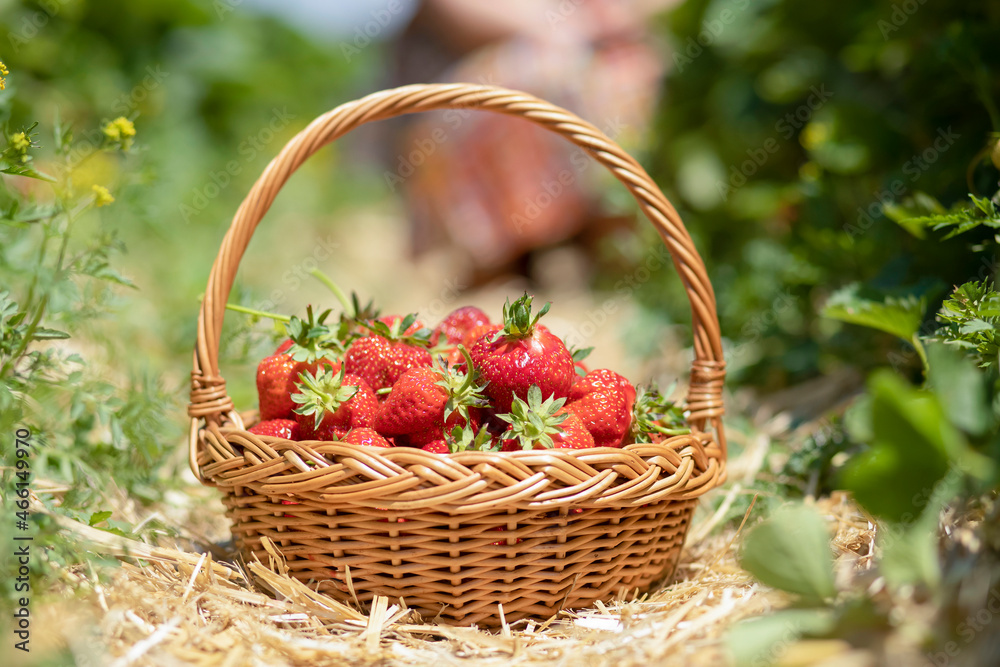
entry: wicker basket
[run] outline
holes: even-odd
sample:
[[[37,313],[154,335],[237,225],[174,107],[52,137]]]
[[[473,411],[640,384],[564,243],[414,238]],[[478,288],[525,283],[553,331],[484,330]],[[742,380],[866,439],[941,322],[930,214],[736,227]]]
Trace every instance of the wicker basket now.
[[[674,570],[697,498],[725,480],[726,446],[721,422],[724,369],[714,295],[702,261],[676,212],[639,164],[596,128],[567,111],[523,93],[486,85],[412,85],[373,94],[325,113],[294,137],[267,167],[238,210],[212,268],[199,317],[190,404],[190,466],[201,482],[222,489],[236,544],[246,556],[270,562],[262,540],[268,537],[286,560],[290,575],[339,599],[369,604],[376,595],[400,599],[425,617],[454,625],[499,626],[501,606],[507,622],[529,617],[548,618],[562,609],[586,607],[624,591],[641,590]],[[479,109],[523,118],[571,140],[611,171],[631,192],[668,247],[692,305],[695,356],[687,402],[692,433],[658,443],[594,449],[437,454],[411,448],[377,449],[333,442],[297,442],[249,434],[227,393],[218,365],[220,332],[236,270],[253,232],[287,179],[316,150],[360,125],[414,112],[454,108]]]

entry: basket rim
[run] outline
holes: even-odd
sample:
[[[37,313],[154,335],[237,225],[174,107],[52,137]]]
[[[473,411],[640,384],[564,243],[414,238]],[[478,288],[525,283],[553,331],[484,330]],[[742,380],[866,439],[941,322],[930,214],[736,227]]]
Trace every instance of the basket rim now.
[[[659,443],[634,443],[621,448],[551,449],[504,452],[465,451],[441,454],[408,447],[381,448],[328,441],[294,441],[276,437],[256,435],[237,427],[209,427],[206,432],[207,445],[196,463],[204,474],[204,482],[230,493],[247,488],[260,496],[306,499],[320,507],[363,506],[402,510],[432,507],[455,515],[500,509],[550,509],[562,507],[601,507],[639,505],[668,500],[692,500],[725,481],[725,467],[721,452],[711,433],[697,432],[671,437]]]

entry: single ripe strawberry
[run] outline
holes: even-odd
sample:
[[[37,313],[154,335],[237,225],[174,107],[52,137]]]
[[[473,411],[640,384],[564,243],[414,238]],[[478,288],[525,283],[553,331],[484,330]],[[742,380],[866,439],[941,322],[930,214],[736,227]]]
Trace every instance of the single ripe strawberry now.
[[[292,418],[295,405],[290,396],[296,392],[295,384],[302,372],[315,372],[323,366],[336,372],[340,365],[339,358],[343,351],[339,343],[323,322],[331,311],[327,310],[315,319],[310,305],[307,309],[307,317],[305,321],[293,316],[285,326],[292,344],[285,347],[284,342],[278,350],[285,349],[262,360],[258,366],[256,382],[258,390],[260,421]]]
[[[479,326],[490,325],[490,317],[480,309],[474,306],[465,306],[457,309],[448,314],[435,328],[431,337],[431,342],[436,345],[442,343],[456,345],[463,342],[470,331]]]
[[[430,452],[442,454],[446,454],[451,453],[447,443],[444,439],[437,439],[439,440],[434,440],[423,445],[420,449]]]
[[[469,407],[485,404],[480,387],[475,386],[475,373],[468,373],[439,365],[434,367],[421,366],[408,369],[392,387],[391,391],[380,407],[374,426],[376,430],[385,435],[396,436],[407,436],[412,445],[421,446],[429,441],[442,438],[445,430],[450,431],[454,426],[463,427],[470,423]],[[461,351],[468,355],[462,346]]]
[[[432,366],[432,357],[427,348],[430,332],[426,329],[420,329],[408,334],[416,320],[414,315],[409,315],[401,320],[394,320],[391,325],[375,319],[369,326],[373,334],[355,340],[348,348],[343,359],[348,373],[361,377],[376,391],[393,386],[406,371],[413,367]]]
[[[508,301],[503,308],[503,328],[492,335],[479,338],[469,351],[475,368],[480,371],[482,380],[487,383],[484,392],[499,413],[510,412],[514,396],[525,399],[531,385],[537,385],[543,396],[566,397],[574,379],[574,362],[563,341],[542,326],[537,325],[538,319],[547,313],[551,304],[546,304],[533,319],[530,310],[532,298],[527,293],[512,304]]]
[[[340,439],[349,429],[372,426],[378,407],[378,401],[369,384],[360,377],[346,374],[342,367],[338,376],[327,370],[317,375],[309,372],[302,374],[297,385],[299,392],[292,396],[294,402],[299,406],[295,408],[296,420],[302,428],[302,439],[331,441]]]
[[[534,384],[528,391],[528,400],[524,401],[517,397],[513,399],[511,412],[498,417],[510,424],[510,428],[502,435],[501,450],[508,451],[555,448],[566,449],[583,449],[595,447],[594,439],[578,416],[564,408],[565,398],[557,399],[551,396],[543,402],[541,390]]]
[[[626,378],[608,369],[599,369],[590,372],[571,387],[565,409],[577,415],[594,438],[595,446],[604,447],[620,447],[631,428],[635,398],[635,390]]]
[[[274,354],[281,354],[286,352],[294,344],[293,340],[289,338],[282,342],[280,346],[276,350]]]
[[[384,448],[390,448],[394,446],[374,429],[367,427],[357,427],[350,430],[341,440],[341,442],[364,446],[368,446]]]
[[[296,421],[289,419],[273,419],[271,420],[263,421],[248,429],[249,432],[258,435],[282,438],[288,440],[296,440],[300,439],[301,429],[299,425]]]

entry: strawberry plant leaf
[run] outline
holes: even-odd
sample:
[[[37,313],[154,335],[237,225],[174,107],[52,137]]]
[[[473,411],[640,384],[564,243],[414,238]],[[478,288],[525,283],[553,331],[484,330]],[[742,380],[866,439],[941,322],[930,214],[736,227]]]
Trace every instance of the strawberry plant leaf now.
[[[950,422],[971,435],[984,435],[993,423],[993,416],[988,393],[986,375],[978,371],[974,363],[964,354],[953,347],[940,343],[928,345],[927,351],[929,363],[928,386],[934,391]]]
[[[885,370],[874,374],[868,385],[871,397],[870,428],[867,433],[851,432],[857,440],[870,435],[871,449],[850,461],[844,469],[842,483],[870,513],[891,521],[909,522],[919,515],[924,506],[919,499],[926,500],[951,466],[956,465],[976,476],[991,475],[992,465],[989,460],[970,449],[961,433],[952,425],[936,395],[913,387],[890,371]]]
[[[935,333],[932,339],[963,349],[976,352],[980,367],[996,367],[1000,353],[1000,297],[991,281],[985,279],[966,283],[956,288],[948,299],[944,301],[936,319],[942,325]]]
[[[835,628],[836,620],[833,611],[828,609],[784,609],[769,615],[750,619],[737,624],[728,633],[727,644],[733,655],[737,667],[751,667],[774,664],[776,655],[786,646],[804,636],[823,636],[828,634]]]
[[[818,602],[832,598],[836,595],[829,537],[824,521],[815,510],[804,505],[790,505],[778,510],[769,518],[751,530],[745,538],[740,557],[741,566],[765,584],[798,595],[811,602]]]
[[[861,285],[854,283],[839,290],[830,297],[822,311],[824,317],[879,330],[896,336],[908,342],[912,342],[919,329],[927,308],[927,300],[925,296],[908,295],[901,297],[888,296],[881,299],[869,298],[863,295]]]
[[[941,210],[929,215],[921,215],[913,217],[905,217],[901,215],[899,219],[892,217],[895,221],[908,230],[929,228],[935,231],[947,229],[951,230],[942,238],[946,240],[981,226],[997,229],[1000,228],[1000,214],[995,203],[990,199],[969,194],[971,203],[961,203],[955,206],[949,211]]]

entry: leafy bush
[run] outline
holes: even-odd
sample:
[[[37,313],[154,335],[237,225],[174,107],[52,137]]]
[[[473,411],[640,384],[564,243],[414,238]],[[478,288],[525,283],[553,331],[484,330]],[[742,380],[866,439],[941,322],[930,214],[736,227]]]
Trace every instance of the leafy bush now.
[[[1000,52],[992,48],[1000,17],[990,5],[971,2],[916,4],[916,11],[900,14],[900,3],[848,0],[832,10],[827,4],[777,0],[768,3],[687,1],[666,17],[674,67],[667,77],[655,143],[647,157],[652,173],[678,207],[707,263],[718,300],[723,332],[731,344],[730,376],[733,381],[772,390],[852,364],[867,370],[881,365],[899,349],[890,337],[822,320],[817,309],[836,287],[854,282],[879,291],[894,291],[900,299],[925,297],[934,312],[946,286],[991,276],[996,265],[995,248],[981,248],[970,258],[967,243],[947,239],[945,229],[915,221],[923,236],[943,240],[929,245],[890,220],[891,216],[948,213],[948,203],[966,201],[970,188],[978,205],[951,212],[951,224],[967,229],[974,247],[994,233],[989,197],[996,189],[996,135],[1000,122],[995,100],[1000,98]],[[651,282],[637,293],[646,308],[679,321],[689,317],[676,283],[666,286]],[[922,191],[932,191],[945,205],[930,200]],[[906,366],[914,371],[920,362],[914,357]]]

